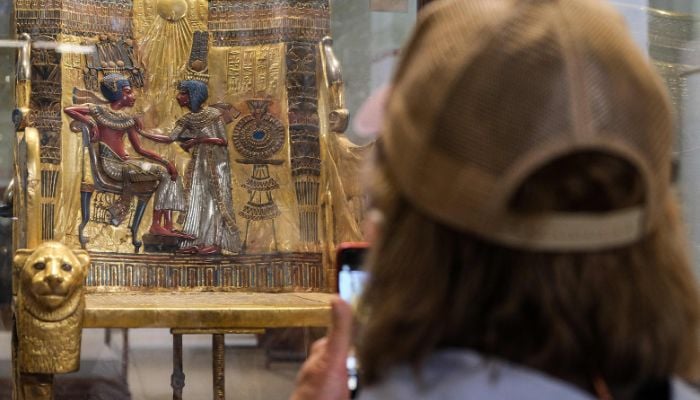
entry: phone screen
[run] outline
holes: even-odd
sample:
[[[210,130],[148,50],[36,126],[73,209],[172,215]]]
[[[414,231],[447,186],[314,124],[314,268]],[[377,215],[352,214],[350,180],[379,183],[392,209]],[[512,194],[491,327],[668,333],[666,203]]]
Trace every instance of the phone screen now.
[[[340,297],[345,301],[354,306],[361,294],[367,278],[367,273],[363,270],[363,266],[367,248],[367,243],[347,243],[340,246],[337,253],[338,275],[338,289]]]
[[[345,301],[354,306],[356,306],[357,301],[362,292],[367,278],[367,274],[364,270],[354,269],[351,266],[346,264],[347,265],[341,265],[338,278],[339,292],[340,297]]]
[[[341,298],[355,308],[361,295],[368,276],[367,272],[363,270],[364,261],[367,250],[367,243],[346,243],[339,247],[337,255],[338,283],[338,290]],[[348,381],[348,389],[350,390],[351,398],[355,398],[359,389],[359,365],[352,349],[347,359]]]

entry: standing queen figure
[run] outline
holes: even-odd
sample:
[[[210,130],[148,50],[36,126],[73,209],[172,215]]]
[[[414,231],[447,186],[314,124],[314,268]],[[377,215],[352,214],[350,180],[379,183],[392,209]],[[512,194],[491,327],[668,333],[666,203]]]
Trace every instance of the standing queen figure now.
[[[176,100],[181,107],[186,107],[190,112],[178,119],[174,128],[169,136],[171,141],[179,141],[183,149],[191,153],[192,157],[185,174],[187,209],[184,216],[183,231],[196,239],[181,241],[180,252],[192,254],[220,254],[224,251],[237,254],[241,248],[240,234],[236,223],[232,195],[231,175],[227,145],[225,124],[232,120],[226,109],[204,106],[208,96],[208,77],[207,68],[208,46],[208,32],[195,32],[190,58],[186,66],[185,78],[178,83]]]
[[[186,190],[188,194],[188,202],[183,231],[197,238],[181,242],[182,252],[201,254],[217,254],[225,250],[229,252],[239,252],[241,247],[240,235],[236,224],[232,196],[231,177],[224,119],[222,111],[214,107],[203,106],[208,97],[208,88],[204,82],[197,80],[184,80],[179,83],[177,98],[178,104],[191,110],[178,120],[170,136],[172,140],[182,141],[181,147],[193,154],[186,173]]]

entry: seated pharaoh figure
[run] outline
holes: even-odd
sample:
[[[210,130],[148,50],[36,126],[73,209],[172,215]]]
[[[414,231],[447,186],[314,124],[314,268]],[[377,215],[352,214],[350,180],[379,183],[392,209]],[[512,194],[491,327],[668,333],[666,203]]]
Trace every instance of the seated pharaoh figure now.
[[[109,104],[95,104],[89,103],[67,107],[63,110],[71,117],[90,126],[90,141],[99,143],[99,156],[102,168],[108,177],[124,184],[124,191],[120,200],[108,208],[114,225],[119,225],[127,215],[131,199],[129,188],[129,182],[159,182],[155,195],[153,219],[149,232],[154,235],[174,237],[193,240],[193,236],[176,231],[173,226],[172,211],[181,211],[185,209],[183,185],[174,164],[155,153],[144,148],[140,140],[141,135],[157,141],[159,135],[145,135],[138,120],[123,110],[134,105],[136,99],[129,80],[121,74],[110,74],[105,76],[100,85],[101,92]],[[133,157],[126,151],[124,140],[125,134],[136,152],[149,160]]]

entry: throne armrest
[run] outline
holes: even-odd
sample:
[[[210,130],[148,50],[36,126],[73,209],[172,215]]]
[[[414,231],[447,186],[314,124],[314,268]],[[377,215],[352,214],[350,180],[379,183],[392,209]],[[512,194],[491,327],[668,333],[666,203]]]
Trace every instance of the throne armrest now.
[[[342,69],[339,61],[332,49],[333,39],[327,36],[322,39],[320,44],[321,48],[321,57],[324,67],[324,73],[329,95],[329,102],[331,109],[329,115],[329,120],[331,132],[342,133],[347,130],[349,118],[349,111],[345,108],[344,89],[344,83],[342,75]]]
[[[42,212],[41,197],[40,136],[38,130],[33,127],[27,127],[16,133],[15,152],[14,150],[15,186],[13,190],[13,214],[19,220],[14,224],[13,233],[13,248],[32,248],[38,246],[41,242]]]

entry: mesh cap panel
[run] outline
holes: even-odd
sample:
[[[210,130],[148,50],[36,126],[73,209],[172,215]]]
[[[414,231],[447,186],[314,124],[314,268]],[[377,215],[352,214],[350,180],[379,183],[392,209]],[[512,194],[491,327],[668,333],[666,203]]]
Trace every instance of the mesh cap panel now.
[[[459,73],[460,77],[447,94],[447,101],[435,123],[433,145],[449,157],[470,166],[495,175],[503,174],[521,154],[540,144],[557,133],[573,131],[568,113],[562,111],[569,107],[569,89],[566,84],[566,66],[561,57],[561,46],[553,26],[533,26],[533,20],[547,17],[541,11],[552,13],[552,7],[536,7],[510,20],[493,39],[493,44],[501,47],[500,51],[486,51],[479,54]],[[553,118],[542,118],[542,114],[548,114]]]
[[[654,227],[669,186],[672,121],[669,103],[662,84],[630,39],[619,15],[599,0],[441,0],[424,11],[398,68],[388,109],[384,138],[389,166],[400,190],[415,205],[446,224],[511,245],[542,249],[582,249],[618,246],[636,240]],[[622,157],[636,167],[647,189],[644,207],[599,215],[552,215],[525,217],[511,213],[507,202],[523,181],[543,165],[566,154],[594,150]]]

